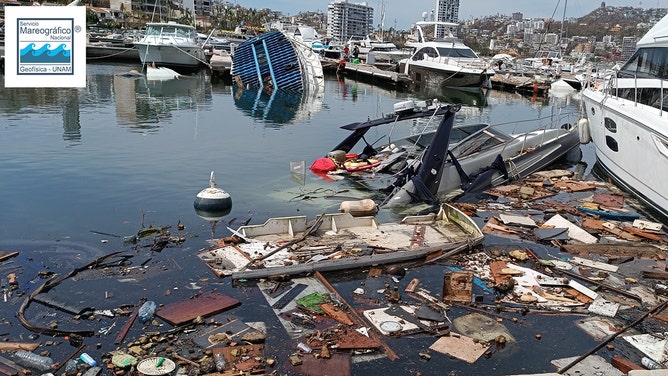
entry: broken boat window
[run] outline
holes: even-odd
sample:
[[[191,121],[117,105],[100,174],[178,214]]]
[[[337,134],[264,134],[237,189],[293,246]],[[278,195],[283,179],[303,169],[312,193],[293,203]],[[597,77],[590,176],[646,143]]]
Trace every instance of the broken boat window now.
[[[606,144],[610,150],[615,151],[613,152],[618,152],[618,144],[616,140],[612,137],[610,136],[606,136]]]
[[[605,119],[604,117],[604,125],[607,130],[613,133],[616,133],[617,131],[617,126],[615,122],[615,121],[610,118],[606,117]]]

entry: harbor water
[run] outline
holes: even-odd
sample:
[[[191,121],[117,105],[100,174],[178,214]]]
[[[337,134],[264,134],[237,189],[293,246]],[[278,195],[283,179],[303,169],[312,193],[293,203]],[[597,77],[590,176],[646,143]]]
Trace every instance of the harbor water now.
[[[41,282],[37,272],[46,269],[62,274],[114,251],[128,251],[136,257],[132,265],[145,269],[131,283],[119,278],[114,285],[101,277],[88,276],[84,284],[68,281],[62,288],[100,309],[136,303],[141,297],[159,304],[186,299],[198,290],[214,290],[238,298],[242,305],[229,313],[249,321],[267,321],[268,330],[266,352],[284,361],[286,349],[287,337],[260,293],[252,285],[234,286],[229,279],[218,279],[195,255],[210,244],[207,240],[227,236],[242,223],[257,224],[275,216],[308,215],[336,211],[343,200],[377,197],[379,193],[360,179],[330,180],[309,172],[308,165],[328,152],[349,133],[339,126],[389,114],[397,101],[434,99],[462,104],[456,123],[482,122],[496,125],[509,132],[527,130],[554,122],[575,124],[581,115],[578,95],[531,97],[493,90],[484,95],[461,92],[402,92],[344,78],[327,77],[323,94],[308,98],[285,94],[269,95],[251,90],[238,90],[227,82],[213,80],[206,72],[169,81],[147,81],[145,77],[127,73],[140,66],[117,64],[88,64],[86,89],[10,89],[0,80],[0,251],[21,253],[16,259],[0,264],[3,288],[7,287],[7,274],[20,268],[20,292],[29,293]],[[499,350],[471,365],[433,352],[430,362],[418,357],[417,351],[426,350],[435,338],[415,336],[393,339],[391,345],[400,356],[399,360],[378,359],[352,364],[352,374],[417,374],[495,375],[554,371],[549,359],[581,355],[596,343],[588,335],[573,328],[575,316],[531,317],[513,327],[515,337],[533,340]],[[99,318],[94,322],[77,321],[61,322],[62,327],[92,327],[97,335],[87,340],[87,353],[99,362],[101,353],[114,348],[113,337],[126,318]],[[217,186],[231,194],[231,212],[212,217],[195,211],[192,204],[198,192],[209,185],[210,172],[214,170]],[[0,334],[11,341],[48,340],[29,333],[13,318],[23,298],[16,294],[1,303]],[[128,244],[132,236],[146,228],[167,228],[182,240],[155,253],[146,245]],[[332,284],[348,297],[365,276],[358,271],[332,276]],[[595,161],[592,145],[582,145],[582,163],[567,166],[588,178]],[[420,269],[420,279],[439,287],[444,268],[435,265]],[[30,320],[48,320],[56,309],[40,305],[25,312]],[[75,348],[51,349],[52,355],[60,361]],[[381,137],[372,131],[365,138],[371,144]],[[383,217],[397,220],[399,213],[382,213]],[[113,332],[97,331],[114,325]],[[541,342],[533,337],[542,332]]]

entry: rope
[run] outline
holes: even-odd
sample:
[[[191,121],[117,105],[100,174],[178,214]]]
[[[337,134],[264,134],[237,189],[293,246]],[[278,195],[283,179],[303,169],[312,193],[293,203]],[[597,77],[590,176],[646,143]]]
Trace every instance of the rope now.
[[[116,56],[122,54],[126,52],[134,49],[134,47],[130,47],[132,48],[127,48],[119,52],[113,54],[97,57],[88,57],[86,58],[87,60],[104,59]]]

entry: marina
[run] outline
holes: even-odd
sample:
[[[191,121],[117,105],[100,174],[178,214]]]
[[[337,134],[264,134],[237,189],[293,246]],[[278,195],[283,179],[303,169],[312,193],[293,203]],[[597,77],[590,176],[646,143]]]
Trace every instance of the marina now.
[[[668,332],[665,216],[660,195],[650,194],[662,180],[636,167],[654,165],[649,152],[668,144],[649,124],[664,123],[662,74],[642,64],[646,57],[661,67],[665,17],[638,45],[639,50],[615,77],[555,74],[562,66],[561,55],[538,54],[536,59],[484,59],[446,30],[446,39],[418,40],[409,58],[374,66],[373,48],[396,49],[372,35],[333,59],[325,57],[325,45],[305,28],[250,34],[234,45],[177,22],[151,22],[140,40],[100,36],[87,45],[86,88],[6,88],[0,74],[0,194],[3,198],[0,220],[0,334],[0,373],[7,376],[52,375],[170,376],[275,374],[312,376],[373,374],[524,375],[612,375],[663,374],[668,363],[664,333]],[[632,125],[649,133],[626,133]]]

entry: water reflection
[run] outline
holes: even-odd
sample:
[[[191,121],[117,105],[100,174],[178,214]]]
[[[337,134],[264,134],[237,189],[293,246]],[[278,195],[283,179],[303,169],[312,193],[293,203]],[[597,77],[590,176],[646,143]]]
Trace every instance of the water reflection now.
[[[268,126],[274,126],[295,123],[308,120],[322,108],[322,95],[308,95],[306,92],[302,93],[279,90],[275,90],[270,94],[261,88],[253,88],[247,89],[241,88],[235,85],[233,88],[234,101],[237,108],[250,117],[263,121]]]
[[[192,76],[184,76],[178,79],[162,80],[149,80],[144,76],[121,74],[113,76],[113,92],[116,99],[116,117],[119,125],[129,126],[132,131],[148,132],[156,131],[160,126],[160,122],[172,118],[172,111],[191,110],[211,103],[212,95],[211,84],[208,76],[203,73]]]
[[[417,85],[414,91],[418,96],[428,98],[435,98],[445,103],[461,104],[467,106],[481,108],[489,106],[490,90],[486,89],[474,90],[461,90],[454,88],[435,88],[428,86],[423,86]]]

